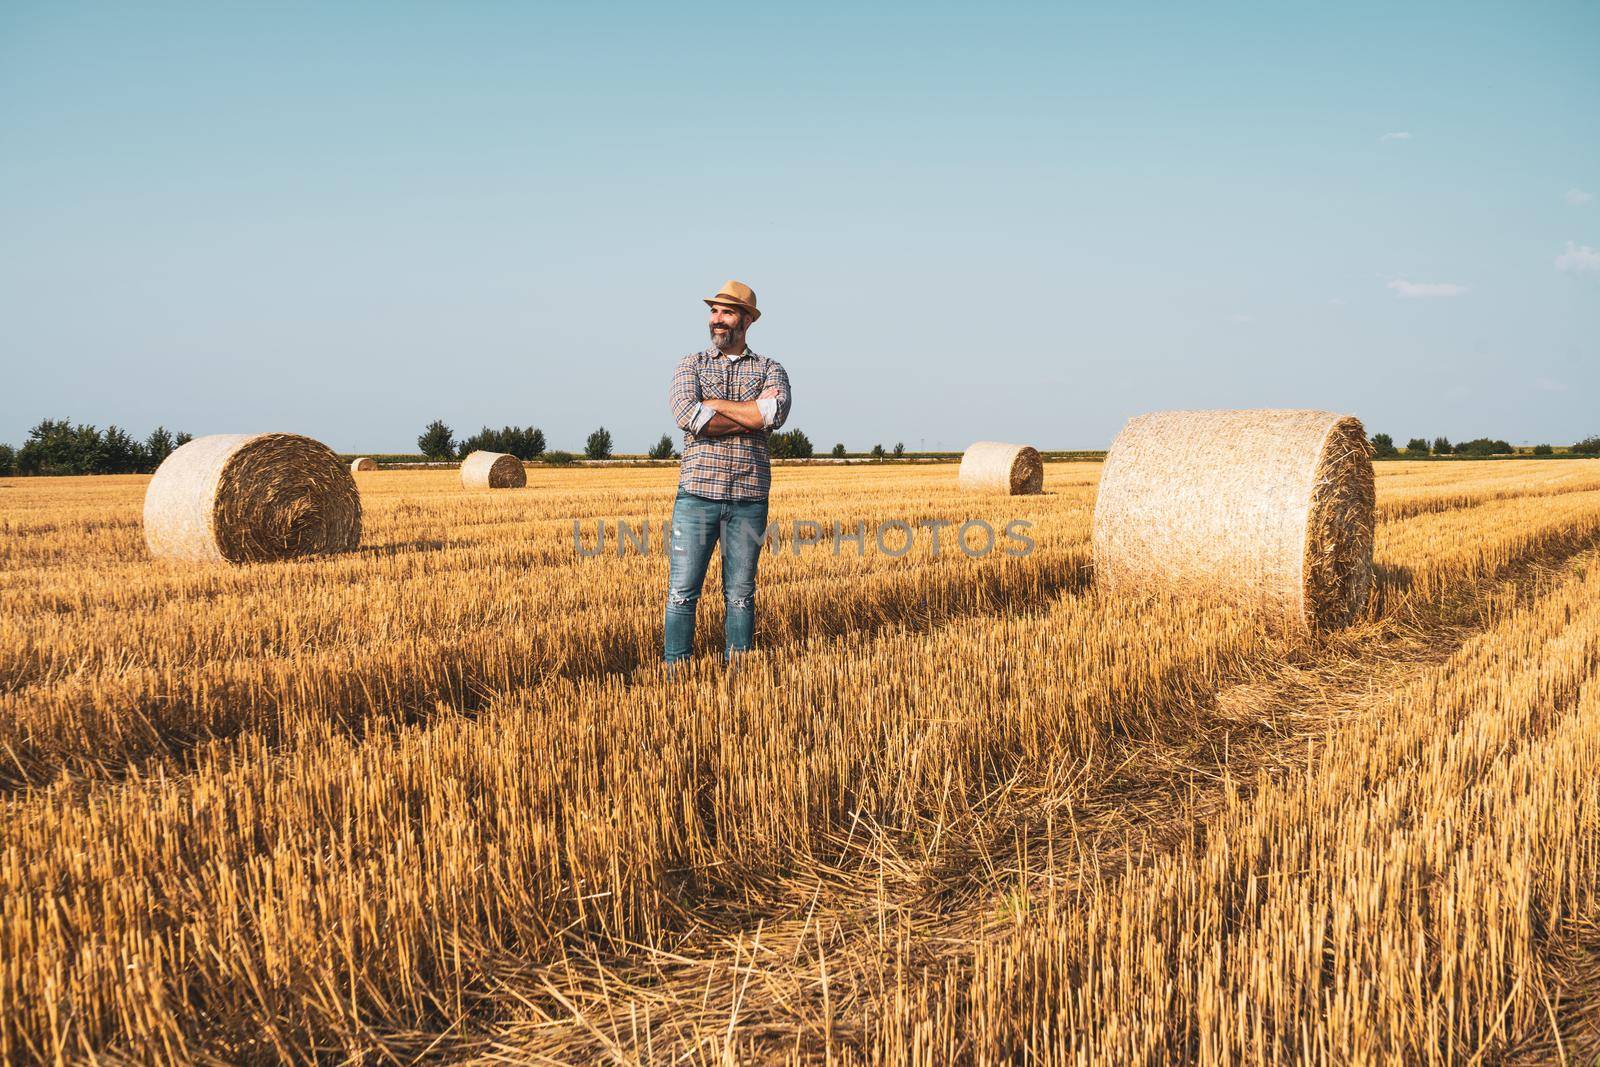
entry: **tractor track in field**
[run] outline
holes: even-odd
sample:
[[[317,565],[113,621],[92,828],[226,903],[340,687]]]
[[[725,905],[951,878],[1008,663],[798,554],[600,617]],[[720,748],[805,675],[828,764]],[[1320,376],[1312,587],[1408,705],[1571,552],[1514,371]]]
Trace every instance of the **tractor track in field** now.
[[[1600,485],[1590,482],[1581,482],[1577,484],[1540,487],[1533,490],[1510,488],[1469,493],[1444,494],[1400,499],[1379,504],[1376,509],[1378,522],[1398,522],[1424,515],[1464,510],[1513,499],[1545,499],[1596,490]]]
[[[371,660],[366,649],[304,650],[201,665],[191,671],[168,667],[134,667],[108,677],[77,674],[64,682],[0,677],[0,802],[64,775],[85,781],[117,781],[134,773],[183,775],[241,738],[263,738],[271,750],[293,750],[300,742],[293,725],[297,716],[316,721],[315,738],[326,727],[343,736],[358,738],[430,722],[439,707],[473,717],[508,694],[538,687],[544,680],[631,677],[654,662],[653,649],[640,647],[640,637],[623,626],[600,631],[578,654],[526,643],[513,636],[485,652],[478,637],[436,640],[417,634],[412,661],[427,664],[424,671],[395,670],[393,661]],[[1052,556],[1025,577],[987,569],[920,589],[917,576],[926,566],[904,573],[885,571],[867,577],[875,587],[864,599],[853,586],[845,596],[823,597],[798,617],[765,626],[757,641],[777,651],[813,640],[855,635],[865,641],[883,632],[926,633],[958,620],[1037,610],[1057,597],[1083,595],[1093,578],[1087,544]],[[53,704],[49,721],[20,726],[32,706]],[[1380,602],[1397,589],[1387,588],[1403,576],[1380,575]],[[1452,497],[1420,513],[1470,506]],[[700,628],[709,634],[719,619],[714,605]],[[1560,495],[1586,487],[1562,487],[1529,496]],[[1473,502],[1472,506],[1518,495],[1508,491]],[[776,603],[777,587],[768,590],[768,605]],[[65,684],[66,693],[51,693],[51,686]]]
[[[436,641],[419,634],[403,650],[420,671],[359,649],[224,662],[190,670],[138,668],[111,680],[84,676],[65,694],[39,692],[31,687],[0,695],[0,802],[64,776],[85,782],[121,780],[135,773],[183,776],[204,760],[224,756],[237,739],[262,739],[272,751],[291,751],[302,742],[296,718],[308,720],[312,739],[332,733],[357,739],[428,723],[440,707],[472,718],[508,695],[534,689],[547,679],[644,678],[656,652],[622,626],[599,634],[580,655],[527,644],[514,632],[486,650],[478,638]],[[789,649],[810,640],[855,636],[865,640],[885,632],[926,633],[961,619],[1011,615],[1042,607],[1059,597],[1085,595],[1093,579],[1088,546],[1080,546],[1027,569],[1025,559],[1008,560],[969,577],[922,587],[916,573],[877,575],[869,596],[852,587],[785,621],[785,632],[766,631],[760,639],[769,650]],[[1554,533],[1525,547],[1528,559],[1564,558],[1600,540],[1600,527],[1580,537]],[[1406,599],[1404,575],[1382,572],[1377,583],[1380,618],[1393,614],[1389,603]],[[40,698],[57,703],[43,723],[29,712]],[[701,629],[714,629],[718,617],[713,610]]]
[[[283,656],[219,665],[210,673],[189,679],[193,692],[173,688],[169,678],[185,672],[141,670],[111,683],[85,679],[76,701],[87,721],[113,716],[102,731],[62,728],[54,737],[35,723],[22,724],[35,689],[0,694],[0,710],[10,710],[0,725],[0,801],[66,774],[85,781],[116,781],[135,773],[181,775],[243,735],[266,736],[269,749],[282,752],[297,745],[291,724],[298,713],[332,726],[340,735],[357,738],[428,722],[440,705],[470,718],[509,695],[533,689],[547,679],[627,678],[656,661],[630,634],[621,631],[602,636],[592,654],[565,659],[509,646],[488,651],[459,641],[419,645],[411,659],[428,664],[426,675],[396,676],[388,662],[368,660],[361,652],[337,655],[308,680],[315,657]],[[997,616],[1041,607],[1058,597],[1082,595],[1091,580],[1086,549],[1050,560],[1047,567],[1001,573],[985,569],[963,580],[922,587],[914,575],[884,575],[866,600],[853,593],[815,605],[785,633],[765,638],[767,649],[786,649],[811,640],[855,635],[864,640],[887,631],[922,633],[959,620]],[[262,663],[275,668],[263,678]]]
[[[773,834],[776,862],[735,850],[693,872],[666,871],[658,923],[622,926],[576,921],[520,959],[483,952],[483,940],[502,945],[492,919],[456,930],[457,971],[421,969],[413,1019],[386,1009],[382,975],[352,969],[374,985],[375,1010],[351,988],[346,1042],[298,1049],[302,1056],[498,1062],[867,1062],[887,1046],[885,1020],[919,1019],[893,998],[942,987],[947,1014],[929,1016],[963,1041],[982,1030],[979,1001],[959,989],[1018,946],[1022,931],[1082,940],[1082,928],[1034,926],[1028,910],[1078,916],[1073,903],[1109,891],[1131,906],[1168,900],[1150,888],[1204,846],[1232,845],[1240,808],[1316,780],[1326,739],[1375,738],[1397,694],[1461,650],[1504,647],[1474,640],[1529,604],[1558,626],[1553,584],[1600,561],[1600,520],[1586,515],[1560,531],[1544,521],[1486,541],[1475,562],[1452,541],[1441,555],[1402,554],[1437,566],[1388,567],[1371,602],[1374,617],[1347,632],[1260,652],[1258,639],[1237,656],[1184,669],[1192,685],[1155,690],[1172,696],[1127,698],[1150,715],[1132,722],[1113,716],[1071,749],[1009,734],[957,768],[955,797],[926,774],[873,817],[847,803],[814,808],[789,837]],[[361,654],[305,657],[310,676],[262,723],[251,705],[217,729],[167,731],[151,723],[151,755],[72,766],[59,760],[56,798],[69,806],[122,800],[120,778],[146,766],[163,776],[152,796],[179,809],[204,791],[188,770],[248,758],[276,785],[297,780],[296,751],[315,761],[356,739],[404,743],[409,759],[454,729],[493,740],[498,725],[561,717],[576,695],[590,700],[638,686],[642,700],[671,697],[635,622],[610,613],[607,645],[579,635],[565,651],[548,642],[456,642],[444,673],[397,656],[364,665]],[[886,577],[873,584],[805,577],[786,587],[807,605],[765,642],[787,668],[812,674],[814,650],[839,658],[888,632],[917,635],[903,649],[935,656],[943,639],[1025,630],[1049,619],[1096,617],[1101,609],[1084,552],[1078,547],[974,578],[964,566]],[[1504,1037],[1528,1063],[1600,1050],[1600,997],[1588,991],[1600,969],[1600,915],[1580,914],[1535,966],[1548,972],[1553,1040],[1522,1031]],[[886,699],[924,697],[932,724],[954,707],[989,710],[947,681],[1008,667],[1005,642],[992,641],[952,671],[929,667]],[[48,811],[26,778],[6,787],[7,734],[0,728],[0,801],[18,818]],[[1031,721],[1069,690],[999,687],[992,707],[1009,710],[1018,692]],[[270,1052],[241,1029],[217,1038],[198,1029],[199,1055],[230,1049],[247,1060]],[[1428,715],[1426,693],[1409,698],[1417,738],[1457,737],[1456,716]],[[643,799],[689,797],[696,782],[723,783],[722,766],[710,762]],[[345,699],[387,672],[397,684],[354,707]],[[1110,679],[1126,657],[1163,644],[1137,638],[1105,662]],[[875,767],[880,741],[870,729],[849,735]],[[842,774],[832,797],[878,796]],[[1059,626],[1029,647],[1069,653]],[[871,676],[903,650],[899,639],[873,655]],[[441,682],[460,704],[429,703],[426,686]],[[237,859],[253,862],[260,838],[240,838]],[[1371,749],[1408,761],[1420,743]],[[658,931],[634,946],[614,934],[640,928]],[[287,680],[294,656],[280,656],[272,679]],[[37,838],[38,857],[64,854],[49,838]],[[788,777],[763,798],[781,809]],[[325,727],[315,715],[343,713],[348,719]],[[366,671],[349,686],[340,665]],[[760,686],[737,693],[761,707]],[[535,648],[550,662],[518,662]],[[485,866],[466,852],[462,871]],[[671,721],[673,705],[650,706]]]
[[[593,954],[576,942],[561,963],[534,967],[512,959],[488,979],[499,988],[500,1023],[476,1034],[435,1035],[454,1055],[491,1062],[715,1062],[732,1050],[734,1060],[818,1060],[843,1049],[863,1056],[873,1017],[898,974],[961,971],[975,941],[1000,935],[1012,924],[1005,905],[1018,891],[1069,898],[1080,889],[1112,889],[1128,874],[1205,837],[1207,825],[1231,796],[1248,795],[1263,782],[1303,772],[1309,743],[1372,711],[1428,667],[1439,665],[1510,610],[1530,604],[1594,544],[1525,561],[1483,586],[1465,591],[1426,623],[1392,619],[1330,641],[1317,656],[1226,685],[1193,710],[1200,727],[1189,743],[1149,752],[1108,753],[1104,766],[1017,773],[997,786],[980,819],[921,827],[885,827],[858,821],[835,832],[836,858],[759,887],[741,901],[718,901],[688,916],[678,938],[621,956]],[[1600,971],[1600,931],[1593,945],[1572,948],[1585,973]],[[394,1048],[402,1056],[413,1038],[396,1034]]]

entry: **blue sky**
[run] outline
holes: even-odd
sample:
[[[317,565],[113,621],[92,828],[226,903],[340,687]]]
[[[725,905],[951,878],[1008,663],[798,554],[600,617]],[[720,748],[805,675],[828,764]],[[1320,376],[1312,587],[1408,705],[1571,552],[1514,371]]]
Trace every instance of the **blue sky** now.
[[[289,429],[351,451],[410,450],[424,423],[541,425],[553,447],[577,448],[601,424],[630,452],[672,429],[665,396],[673,362],[706,343],[704,297],[732,276],[754,286],[765,313],[749,342],[787,366],[796,399],[790,422],[819,445],[959,447],[989,437],[1058,448],[1104,447],[1129,415],[1169,407],[1309,406],[1355,412],[1375,431],[1567,443],[1600,427],[1600,4],[1232,6],[882,5],[202,4],[10,3],[0,16],[0,440],[18,444],[41,416],[206,433]]]

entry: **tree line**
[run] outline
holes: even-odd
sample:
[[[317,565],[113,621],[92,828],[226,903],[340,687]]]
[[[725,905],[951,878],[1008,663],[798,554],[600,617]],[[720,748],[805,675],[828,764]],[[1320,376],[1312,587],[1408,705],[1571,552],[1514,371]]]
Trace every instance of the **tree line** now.
[[[1516,450],[1509,442],[1501,439],[1479,438],[1455,444],[1446,437],[1435,437],[1431,443],[1426,438],[1416,437],[1410,439],[1403,450],[1397,448],[1391,435],[1384,433],[1374,433],[1370,438],[1374,456],[1378,458],[1444,456],[1459,455],[1481,457],[1515,454]],[[1582,455],[1600,455],[1600,436],[1590,436],[1572,445],[1568,451]],[[1541,456],[1555,454],[1551,444],[1540,444],[1533,447],[1532,454]]]
[[[178,447],[193,439],[190,433],[170,431],[160,425],[141,441],[114,423],[102,430],[91,424],[75,423],[70,419],[44,419],[32,428],[20,449],[0,443],[0,476],[151,473]],[[475,450],[503,452],[524,460],[540,459],[558,465],[577,458],[564,451],[547,451],[545,435],[538,427],[505,426],[499,429],[485,428],[458,442],[451,428],[441,420],[431,422],[417,440],[420,452],[429,459],[455,462]],[[814,447],[804,432],[798,429],[769,435],[770,454],[778,458],[810,458]],[[613,455],[614,442],[610,431],[601,426],[588,436],[583,453],[588,459],[606,459]],[[679,458],[671,435],[664,434],[648,453],[653,460]],[[843,456],[844,444],[835,444],[833,455]],[[881,457],[885,452],[880,444],[873,453]],[[895,445],[896,456],[903,452],[903,445]]]
[[[150,473],[176,448],[193,438],[186,432],[173,433],[160,425],[141,441],[113,423],[103,431],[91,424],[75,424],[69,419],[45,419],[32,428],[20,449],[0,443],[0,476]],[[440,461],[456,461],[476,450],[503,452],[524,460],[540,459],[557,465],[574,461],[574,455],[563,451],[546,451],[545,435],[538,427],[505,426],[497,430],[486,427],[458,443],[451,428],[441,420],[432,421],[416,441],[421,452],[427,458]],[[1446,437],[1411,438],[1401,450],[1388,433],[1374,433],[1370,438],[1375,458],[1464,455],[1479,457],[1515,454],[1515,447],[1502,439],[1479,438],[1455,444]],[[769,434],[769,453],[774,458],[812,458],[813,444],[801,429]],[[588,436],[583,455],[590,459],[605,459],[613,456],[613,437],[607,429],[601,426]],[[679,458],[672,436],[664,433],[647,454],[653,459]],[[1599,434],[1574,443],[1568,451],[1581,455],[1600,455]],[[904,455],[905,445],[897,442],[890,453],[880,442],[869,451],[873,458]],[[1535,445],[1533,455],[1553,455],[1551,444]],[[846,456],[845,444],[836,442],[830,453],[835,457]]]
[[[417,439],[418,450],[428,459],[441,462],[458,461],[476,450],[506,453],[523,460],[543,459],[547,462],[568,462],[576,458],[565,452],[546,452],[546,435],[537,427],[506,426],[496,430],[486,426],[468,438],[457,441],[451,427],[442,420],[433,420]],[[775,458],[810,458],[813,454],[813,445],[805,433],[799,429],[769,434],[769,454]],[[588,435],[583,454],[588,459],[612,458],[614,443],[611,433],[603,426]],[[648,458],[662,460],[680,457],[671,434],[664,433],[647,453]],[[834,445],[834,455],[844,455],[844,445]],[[896,454],[903,452],[903,445],[896,445]]]
[[[543,457],[546,462],[569,462],[575,457],[561,450],[547,452],[545,434],[537,427],[506,426],[497,430],[486,426],[470,437],[457,441],[452,428],[441,420],[433,420],[416,440],[423,457],[437,461],[453,461],[462,459],[476,450],[505,453],[522,460],[533,460]],[[613,444],[612,434],[601,426],[589,435],[583,454],[589,459],[604,459],[612,456]]]
[[[92,424],[75,424],[69,419],[44,419],[31,429],[20,449],[0,443],[0,475],[65,475],[151,473],[176,448],[192,439],[192,435],[183,432],[173,433],[160,425],[141,441],[113,423],[102,431]]]

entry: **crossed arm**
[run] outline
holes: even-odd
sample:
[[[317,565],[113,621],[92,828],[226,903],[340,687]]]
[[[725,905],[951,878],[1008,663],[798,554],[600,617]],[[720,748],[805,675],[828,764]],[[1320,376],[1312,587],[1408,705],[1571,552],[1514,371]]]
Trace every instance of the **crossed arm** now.
[[[717,436],[750,431],[758,431],[766,427],[757,401],[732,401],[713,398],[700,401],[714,412],[711,418],[698,432],[704,436]],[[757,399],[773,399],[780,395],[776,386],[768,386]]]
[[[787,420],[789,402],[787,375],[776,364],[757,400],[734,401],[717,398],[701,399],[696,375],[691,361],[686,357],[675,373],[670,395],[670,401],[678,427],[699,436],[722,436],[776,429]],[[769,426],[762,408],[767,408],[772,420]]]

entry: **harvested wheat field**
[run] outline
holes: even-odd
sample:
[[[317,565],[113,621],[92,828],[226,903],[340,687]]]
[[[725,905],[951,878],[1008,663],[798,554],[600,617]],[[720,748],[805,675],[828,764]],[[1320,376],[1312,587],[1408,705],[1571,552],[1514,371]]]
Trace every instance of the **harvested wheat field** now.
[[[666,555],[575,551],[573,520],[593,551],[597,519],[658,526],[670,513],[674,469],[530,469],[527,494],[464,494],[456,470],[363,474],[360,547],[335,555],[244,565],[151,559],[140,524],[146,477],[0,480],[0,834],[0,1058],[7,1062],[990,1063],[1592,1062],[1600,1040],[1600,462],[1379,463],[1371,595],[1350,627],[1300,635],[1265,626],[1232,603],[1098,592],[1090,568],[1096,464],[1049,464],[1040,496],[964,495],[948,466],[780,467],[769,514],[785,536],[761,561],[757,653],[722,669],[720,590],[707,589],[692,669],[669,678],[658,664]],[[924,527],[904,555],[790,536],[793,519],[871,527],[888,520],[1031,521],[1032,553],[968,556]]]

